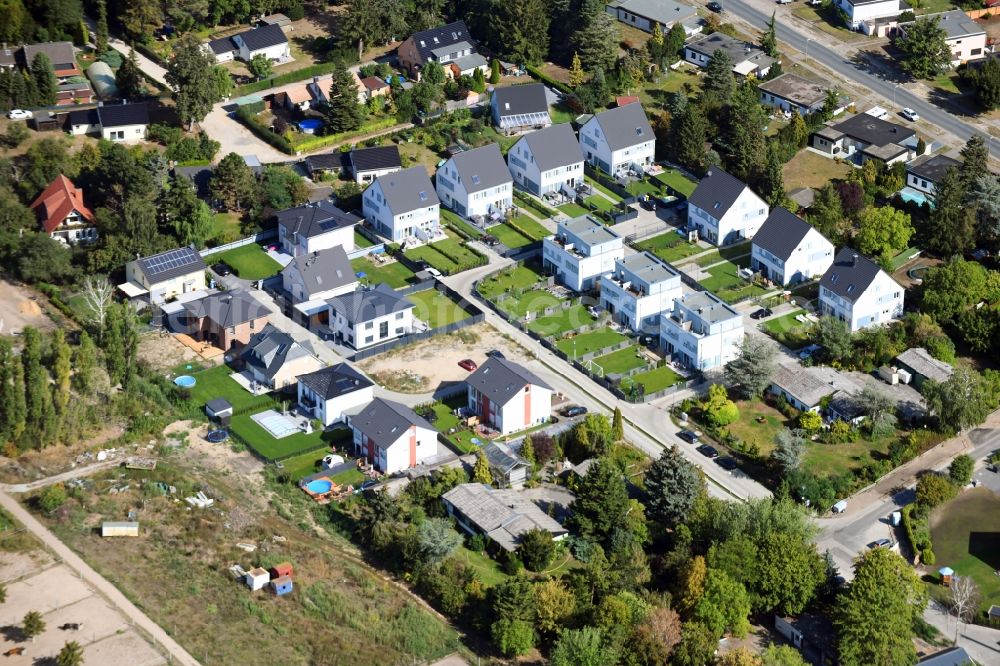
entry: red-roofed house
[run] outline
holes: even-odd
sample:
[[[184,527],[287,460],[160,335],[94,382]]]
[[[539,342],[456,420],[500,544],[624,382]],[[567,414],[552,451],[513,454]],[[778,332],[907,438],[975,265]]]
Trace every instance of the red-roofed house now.
[[[94,221],[94,214],[84,203],[83,191],[78,188],[64,175],[60,174],[36,199],[30,207],[36,213],[44,231],[53,238],[70,245],[82,242],[91,242],[97,239],[97,231]]]
[[[365,88],[366,96],[371,99],[377,96],[386,96],[392,87],[384,81],[374,76],[370,76],[361,79],[361,83]]]

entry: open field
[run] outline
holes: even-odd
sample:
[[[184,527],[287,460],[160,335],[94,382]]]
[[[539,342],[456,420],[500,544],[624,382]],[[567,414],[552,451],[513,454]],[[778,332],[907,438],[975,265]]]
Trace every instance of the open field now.
[[[981,608],[987,609],[991,604],[1000,604],[1000,577],[994,573],[1000,569],[1000,498],[986,487],[963,491],[959,496],[934,510],[930,518],[933,548],[936,555],[936,567],[951,566],[959,576],[972,576],[982,594]]]
[[[259,280],[278,273],[282,267],[273,259],[255,242],[247,245],[210,256],[207,263],[213,264],[219,261],[225,261],[240,278],[248,280]]]
[[[391,259],[389,263],[378,265],[367,256],[357,258],[351,261],[352,268],[358,273],[363,273],[370,284],[386,283],[392,288],[397,289],[408,285],[414,277],[414,273],[402,263]]]
[[[637,346],[631,346],[594,359],[594,363],[600,366],[605,374],[619,374],[648,365],[648,359],[641,355],[641,348]]]
[[[44,297],[36,294],[27,288],[18,287],[4,280],[0,280],[0,335],[9,335],[16,331],[20,332],[27,326],[31,326],[41,329],[49,329],[55,326],[54,322],[45,315],[40,304],[45,304]]]
[[[860,437],[857,441],[834,444],[807,441],[802,461],[801,468],[818,477],[825,477],[836,476],[854,470],[859,469],[876,457],[885,457],[888,453],[888,448],[894,437],[872,441],[868,441]]]
[[[435,289],[431,289],[408,295],[407,298],[415,304],[414,316],[428,323],[431,328],[435,328],[457,322],[469,317],[470,313],[445,294]]]
[[[807,150],[801,150],[782,168],[786,192],[800,187],[819,188],[832,180],[845,178],[853,167],[845,163],[821,156]]]
[[[607,328],[597,330],[584,333],[560,340],[556,344],[557,348],[571,358],[575,355],[581,356],[619,343],[626,340],[627,336]]]
[[[840,25],[833,25],[829,16],[833,16],[836,10],[833,6],[826,8],[825,15],[821,15],[815,8],[807,5],[801,5],[794,8],[792,14],[809,22],[817,29],[833,36],[842,41],[849,42],[862,41],[868,38],[861,33],[851,31]]]
[[[651,252],[661,260],[672,263],[703,251],[705,249],[691,243],[675,231],[669,231],[663,234],[644,240],[636,245],[639,249]]]

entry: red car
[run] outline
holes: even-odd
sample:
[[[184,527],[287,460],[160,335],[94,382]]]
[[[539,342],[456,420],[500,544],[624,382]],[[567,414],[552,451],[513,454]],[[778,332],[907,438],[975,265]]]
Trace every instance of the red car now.
[[[478,367],[477,363],[470,359],[465,359],[458,362],[458,365],[464,369],[470,372],[475,371]]]

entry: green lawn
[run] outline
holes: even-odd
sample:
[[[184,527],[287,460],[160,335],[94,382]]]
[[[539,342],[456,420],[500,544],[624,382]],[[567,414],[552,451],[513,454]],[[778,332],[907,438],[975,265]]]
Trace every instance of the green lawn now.
[[[268,458],[280,458],[286,456],[294,456],[310,451],[314,451],[328,448],[332,443],[342,441],[342,435],[338,432],[324,433],[321,429],[308,434],[299,432],[277,440],[267,431],[251,419],[251,414],[245,414],[232,417],[230,425],[231,431],[240,436],[252,448],[262,456]]]
[[[640,354],[640,348],[637,346],[631,346],[601,357],[594,359],[594,363],[600,366],[603,370],[605,374],[620,374],[637,368],[646,366],[649,360]]]
[[[254,396],[229,377],[234,371],[228,367],[223,365],[192,374],[196,380],[196,384],[190,391],[190,395],[201,410],[208,401],[217,398],[224,398],[231,403],[235,411],[251,407],[267,408],[274,404],[274,399],[269,395]]]
[[[365,272],[365,278],[372,284],[385,283],[395,289],[407,286],[414,277],[414,272],[399,262],[394,260],[390,263],[378,266],[366,257],[360,257],[351,261],[352,268],[357,272]]]
[[[752,401],[736,401],[739,412],[739,419],[728,426],[730,432],[748,444],[756,443],[763,456],[768,456],[774,447],[774,436],[784,427],[792,427],[792,423],[787,420],[781,412],[760,400]]]
[[[557,307],[563,300],[544,289],[535,289],[523,293],[518,297],[511,296],[497,303],[500,308],[518,318],[522,318],[529,312],[537,315],[549,307]]]
[[[958,575],[970,576],[975,580],[982,594],[981,608],[987,609],[991,604],[1000,604],[1000,576],[995,575],[995,571],[1000,570],[1000,498],[986,487],[966,491],[934,511],[931,517],[931,536],[936,559],[935,567],[951,566]]]
[[[587,311],[584,306],[578,304],[551,316],[538,318],[529,324],[528,328],[541,336],[561,336],[567,332],[588,324],[592,324],[595,320]]]
[[[649,394],[657,392],[684,380],[681,376],[674,371],[667,365],[662,366],[649,371],[632,375],[629,379],[628,384],[642,384],[645,389],[645,393]]]
[[[513,223],[530,237],[535,240],[540,240],[554,233],[533,218],[523,214],[515,216],[512,220]]]
[[[441,209],[441,215],[446,223],[459,229],[471,237],[476,238],[482,235],[481,231],[474,227],[466,221],[456,215],[452,211],[445,209]]]
[[[726,302],[731,303],[746,296],[752,296],[766,293],[763,288],[752,284],[739,277],[737,264],[729,261],[724,262],[707,270],[710,276],[700,281],[700,284]]]
[[[793,349],[797,349],[811,342],[816,327],[808,323],[804,324],[796,320],[796,316],[806,314],[806,310],[796,310],[785,315],[761,323],[763,330],[780,342]]]
[[[698,245],[690,243],[682,236],[674,231],[669,232],[644,240],[636,245],[639,249],[651,252],[662,260],[671,263],[703,251]]]
[[[303,477],[319,471],[319,464],[323,457],[328,453],[328,449],[317,449],[282,460],[282,467],[292,482],[296,482]],[[330,443],[335,443],[338,449],[338,454],[344,455],[343,447],[348,446],[352,432],[347,427],[332,433]]]
[[[696,182],[689,179],[684,175],[678,171],[671,169],[667,169],[653,177],[670,187],[684,196],[688,198],[697,186]]]
[[[460,422],[459,418],[453,414],[453,410],[466,404],[465,394],[460,395],[443,402],[435,402],[430,405],[434,417],[428,419],[444,438],[451,442],[454,448],[464,454],[474,451],[479,448],[470,441],[476,434]],[[456,432],[450,432],[453,428]]]
[[[837,11],[835,7],[819,8],[826,15],[821,15],[816,8],[806,5],[801,5],[792,10],[793,14],[811,23],[815,28],[833,36],[842,41],[860,41],[868,38],[863,34],[849,30],[839,22],[835,26],[827,16],[831,16]]]
[[[281,265],[269,256],[262,247],[254,243],[210,256],[209,263],[214,263],[221,260],[226,262],[238,277],[248,280],[257,280],[272,276],[281,270]]]
[[[750,254],[751,248],[749,244],[740,244],[738,245],[732,245],[712,250],[700,256],[696,260],[696,264],[701,267],[706,267],[724,260],[722,259],[733,261],[740,267],[750,267]]]
[[[906,263],[917,256],[922,251],[918,248],[914,247],[908,247],[894,257],[891,262],[891,266],[893,271],[897,270]]]
[[[350,485],[356,488],[360,486],[367,478],[361,471],[356,468],[352,468],[340,472],[331,476],[330,477],[331,481],[340,485]]]
[[[405,256],[415,261],[425,261],[431,266],[441,272],[450,275],[469,267],[477,261],[477,255],[467,248],[455,234],[449,233],[447,239],[405,251]]]
[[[499,584],[506,580],[508,577],[500,568],[499,564],[491,558],[481,553],[474,552],[463,546],[452,555],[464,564],[470,567],[475,573],[484,586],[491,587]]]
[[[882,458],[888,454],[888,446],[897,437],[895,436],[873,441],[869,441],[862,438],[854,442],[834,444],[807,441],[805,452],[802,459],[802,469],[807,472],[818,477],[826,477],[835,476],[861,468],[873,459],[872,453]]]
[[[489,299],[495,298],[498,294],[510,291],[519,291],[527,289],[543,279],[543,276],[532,267],[524,264],[519,264],[515,267],[504,270],[492,277],[483,279],[479,284],[479,292],[485,297]]]
[[[846,178],[853,168],[849,164],[837,161],[809,151],[801,150],[783,167],[783,176],[786,192],[802,187],[818,189],[832,180]]]
[[[489,227],[487,232],[495,237],[505,246],[512,249],[524,247],[538,240],[538,238],[533,238],[524,234],[520,230],[516,229],[505,222]],[[545,235],[550,235],[551,232],[545,231]],[[524,228],[531,233],[533,229]],[[544,235],[539,237],[541,239]]]
[[[589,211],[576,203],[566,203],[558,206],[558,209],[569,217],[574,218],[588,214]]]
[[[934,78],[929,81],[930,85],[934,88],[950,94],[961,94],[958,84],[959,79],[957,74],[949,71]]]
[[[435,289],[429,289],[408,295],[407,298],[415,304],[414,316],[428,323],[431,328],[435,328],[460,321],[472,315],[445,294]]]
[[[646,194],[653,196],[658,196],[662,195],[662,187],[655,183],[651,182],[647,179],[636,181],[631,181],[626,189],[634,196]]]
[[[556,343],[556,347],[572,359],[574,355],[581,356],[619,343],[627,339],[627,336],[607,328],[603,328],[560,340]]]
[[[621,197],[616,194],[612,191],[599,183],[588,176],[585,176],[585,181],[597,190],[604,193],[606,195],[615,203],[620,203]]]
[[[601,211],[609,212],[614,208],[614,204],[603,196],[597,195],[593,195],[584,200],[587,204],[591,205]]]
[[[239,239],[242,235],[240,229],[241,220],[237,214],[230,212],[221,212],[213,215],[211,229],[207,239],[211,245],[222,245]]]
[[[568,107],[560,103],[558,103],[549,107],[549,114],[553,124],[561,124],[571,122],[579,115]]]
[[[363,248],[370,247],[375,244],[365,236],[355,230],[354,235],[354,243],[356,248]]]

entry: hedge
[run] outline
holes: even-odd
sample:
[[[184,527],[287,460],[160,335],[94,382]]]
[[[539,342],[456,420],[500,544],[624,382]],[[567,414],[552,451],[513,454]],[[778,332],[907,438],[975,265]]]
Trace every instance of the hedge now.
[[[514,192],[514,198],[546,217],[555,217],[557,213],[540,202],[516,190]]]
[[[300,81],[314,77],[332,73],[338,64],[331,62],[318,64],[251,83],[236,87],[234,96],[241,96],[286,84]]]
[[[556,89],[564,93],[569,94],[573,94],[573,89],[566,84],[556,80],[541,71],[538,67],[529,65],[525,68],[529,74]]]
[[[141,42],[132,45],[137,51],[164,68],[168,67],[169,63],[159,54]]]
[[[295,151],[291,144],[284,137],[273,132],[258,121],[255,114],[241,108],[236,111],[236,119],[246,126],[256,136],[277,149],[289,155],[294,155]]]
[[[933,565],[935,562],[935,555],[932,549],[932,544],[929,535],[929,530],[923,529],[927,531],[927,535],[921,534],[919,540],[916,534],[917,529],[914,525],[915,518],[911,515],[917,506],[914,502],[905,506],[901,510],[902,522],[907,539],[914,554],[919,554],[921,562],[928,565]],[[923,521],[921,521],[921,527],[923,527]]]
[[[392,127],[398,123],[395,117],[387,117],[375,122],[367,123],[357,130],[335,134],[307,138],[290,145],[294,151],[303,152],[310,152],[334,144],[339,143],[380,130]]]

